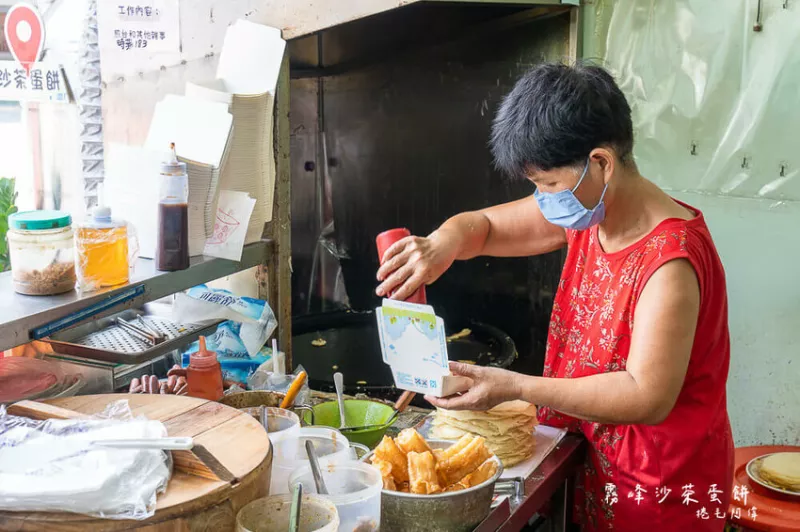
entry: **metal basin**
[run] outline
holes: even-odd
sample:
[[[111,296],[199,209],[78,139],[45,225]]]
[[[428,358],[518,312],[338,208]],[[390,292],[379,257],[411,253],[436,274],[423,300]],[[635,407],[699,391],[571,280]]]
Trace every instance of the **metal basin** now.
[[[420,495],[383,490],[381,500],[381,532],[469,532],[482,522],[490,512],[495,484],[503,471],[503,466],[497,457],[492,457],[498,465],[498,470],[493,478],[477,486],[464,490],[433,495]],[[455,442],[440,440],[426,440],[432,449],[445,449]],[[374,453],[370,453],[363,459],[368,462]]]
[[[252,390],[226,395],[218,401],[223,404],[240,410],[259,420],[261,411],[265,407],[279,407],[284,398],[284,394],[270,391],[260,391]],[[301,421],[304,419],[303,412],[308,412],[311,424],[315,424],[314,411],[309,405],[295,405],[289,408],[300,416]]]
[[[284,397],[282,393],[267,391],[243,391],[245,392],[235,393],[223,396],[218,402],[237,409],[256,408],[261,406],[272,407],[279,407]]]

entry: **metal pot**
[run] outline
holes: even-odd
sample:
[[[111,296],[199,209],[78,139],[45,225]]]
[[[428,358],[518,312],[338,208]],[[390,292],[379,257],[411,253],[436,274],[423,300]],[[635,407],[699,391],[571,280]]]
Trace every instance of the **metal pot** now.
[[[383,490],[381,500],[381,532],[469,532],[482,522],[490,512],[495,484],[504,470],[498,457],[492,457],[498,463],[498,471],[491,479],[477,486],[464,490],[433,495],[421,495]],[[451,446],[454,442],[442,440],[426,440],[432,449],[443,449]],[[363,459],[368,462],[374,453],[370,453]]]
[[[284,394],[276,392],[260,390],[251,390],[231,394],[223,396],[218,402],[237,409],[243,411],[260,420],[260,413],[263,407],[279,407],[284,398]],[[315,422],[314,411],[309,405],[299,405],[295,404],[290,409],[299,415],[302,421],[305,412],[309,414],[312,426]]]

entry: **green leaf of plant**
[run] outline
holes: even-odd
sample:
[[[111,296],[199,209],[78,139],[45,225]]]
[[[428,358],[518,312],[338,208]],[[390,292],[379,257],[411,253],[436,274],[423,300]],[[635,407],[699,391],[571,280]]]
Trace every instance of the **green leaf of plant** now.
[[[17,208],[15,204],[17,197],[15,190],[15,179],[11,178],[0,178],[0,272],[10,269],[10,261],[7,244],[8,218],[9,215],[17,212]]]

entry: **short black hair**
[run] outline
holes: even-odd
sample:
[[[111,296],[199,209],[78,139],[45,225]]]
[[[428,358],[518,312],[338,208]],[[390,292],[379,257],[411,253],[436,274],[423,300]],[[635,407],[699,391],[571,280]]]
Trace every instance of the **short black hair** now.
[[[631,156],[633,145],[633,131],[630,106],[611,75],[602,67],[586,64],[570,65],[546,63],[535,67],[522,76],[502,102],[493,123],[490,144],[496,167],[512,176],[522,176],[527,171],[548,171],[555,168],[582,165],[593,148],[603,146],[612,147],[623,162]]]

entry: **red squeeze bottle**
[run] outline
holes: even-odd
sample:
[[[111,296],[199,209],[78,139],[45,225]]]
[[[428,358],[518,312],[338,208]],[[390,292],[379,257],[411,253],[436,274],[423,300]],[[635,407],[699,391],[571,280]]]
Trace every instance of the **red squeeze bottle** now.
[[[410,231],[405,228],[396,228],[380,233],[376,238],[379,262],[383,263],[383,256],[387,249],[396,242],[411,235]],[[427,304],[425,285],[423,285],[405,300],[408,302],[420,304]]]
[[[190,360],[187,371],[188,396],[216,401],[223,397],[223,382],[221,368],[215,353],[206,349],[206,338],[203,336],[199,336],[199,350],[190,355]]]

